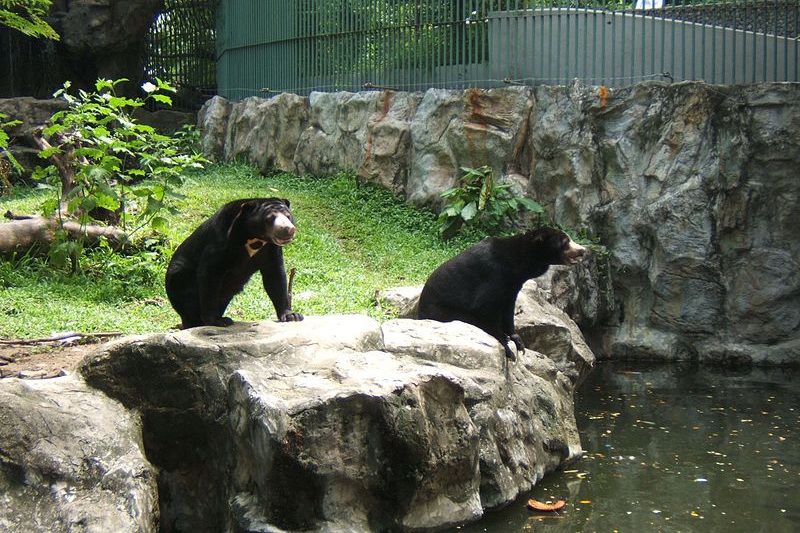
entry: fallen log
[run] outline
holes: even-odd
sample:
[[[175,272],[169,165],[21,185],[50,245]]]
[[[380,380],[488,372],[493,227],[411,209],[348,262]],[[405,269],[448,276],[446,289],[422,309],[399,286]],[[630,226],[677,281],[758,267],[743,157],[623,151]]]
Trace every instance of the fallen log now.
[[[88,225],[83,226],[75,221],[65,221],[61,225],[58,220],[39,216],[32,216],[27,218],[17,217],[10,222],[0,223],[0,253],[24,253],[38,246],[47,249],[54,241],[56,231],[61,227],[67,232],[72,239],[83,240],[85,244],[92,245],[98,243],[104,237],[114,249],[126,247],[129,238],[125,232],[112,226]]]

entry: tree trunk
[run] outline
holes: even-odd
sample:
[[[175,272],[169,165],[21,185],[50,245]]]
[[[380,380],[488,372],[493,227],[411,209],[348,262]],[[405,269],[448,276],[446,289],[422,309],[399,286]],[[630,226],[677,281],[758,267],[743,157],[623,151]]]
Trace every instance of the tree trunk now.
[[[46,249],[53,243],[55,233],[59,226],[58,220],[35,216],[16,219],[10,222],[0,224],[0,253],[25,252],[35,247],[40,246]],[[104,236],[114,249],[123,247],[128,243],[127,235],[122,231],[114,227],[93,225],[81,226],[78,222],[72,221],[63,222],[63,227],[73,239],[83,239],[86,244],[95,244]]]

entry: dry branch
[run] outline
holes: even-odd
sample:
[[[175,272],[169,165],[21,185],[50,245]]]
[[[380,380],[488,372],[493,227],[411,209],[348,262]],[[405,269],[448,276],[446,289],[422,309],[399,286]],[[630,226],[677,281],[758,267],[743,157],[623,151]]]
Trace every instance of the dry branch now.
[[[123,334],[119,332],[110,332],[83,334],[72,332],[65,332],[65,333],[45,338],[18,340],[4,340],[0,339],[0,345],[12,345],[21,346],[43,344],[53,342],[62,342],[68,340],[72,341],[94,339],[108,338],[120,336]]]
[[[55,139],[62,147],[64,151],[50,155],[48,159],[52,162],[59,174],[62,183],[61,192],[61,196],[62,200],[68,197],[69,193],[74,189],[77,184],[76,178],[77,174],[77,170],[76,161],[85,166],[89,164],[86,158],[81,156],[76,157],[73,152],[76,148],[80,147],[80,143],[74,139],[70,139],[62,134],[58,134]],[[44,137],[42,128],[37,128],[31,136],[34,142],[40,150],[44,150],[52,148],[51,143]]]

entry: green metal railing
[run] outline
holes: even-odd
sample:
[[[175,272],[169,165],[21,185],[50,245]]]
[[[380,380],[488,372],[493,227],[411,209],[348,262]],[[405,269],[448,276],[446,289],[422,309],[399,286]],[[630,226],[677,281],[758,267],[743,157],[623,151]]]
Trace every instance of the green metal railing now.
[[[169,82],[176,87],[177,92],[173,97],[173,108],[182,109],[198,109],[207,98],[216,92],[215,37],[215,6],[218,0],[165,0],[162,11],[155,17],[145,41],[145,78],[151,80],[156,77]]]
[[[277,92],[352,91],[383,87],[401,90],[424,90],[431,87],[450,88],[493,87],[514,84],[566,84],[577,78],[588,83],[619,86],[650,79],[671,80],[703,79],[711,83],[747,83],[763,81],[798,81],[800,0],[668,0],[665,6],[651,4],[660,0],[637,0],[639,4],[619,1],[555,0],[221,0],[217,13],[217,73],[219,94],[234,99]]]

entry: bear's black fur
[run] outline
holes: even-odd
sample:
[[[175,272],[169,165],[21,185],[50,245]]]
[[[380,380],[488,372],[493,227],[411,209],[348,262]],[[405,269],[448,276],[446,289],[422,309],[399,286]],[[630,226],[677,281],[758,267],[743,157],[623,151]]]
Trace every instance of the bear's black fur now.
[[[166,291],[172,305],[181,317],[183,329],[202,325],[229,326],[233,321],[223,315],[232,298],[243,289],[246,283],[257,270],[261,272],[264,289],[274,305],[280,322],[303,320],[302,315],[291,311],[282,248],[296,233],[289,200],[276,198],[238,199],[224,205],[210,218],[201,224],[175,251],[166,272]]]
[[[458,320],[477,326],[497,339],[503,345],[508,359],[516,358],[509,346],[509,340],[514,342],[517,350],[525,350],[523,342],[515,332],[514,317],[516,298],[526,280],[545,274],[550,265],[578,263],[587,253],[587,249],[573,242],[563,231],[552,228],[540,228],[520,235],[501,238],[489,238],[475,245],[439,266],[429,277],[419,299],[418,318],[448,321]]]

